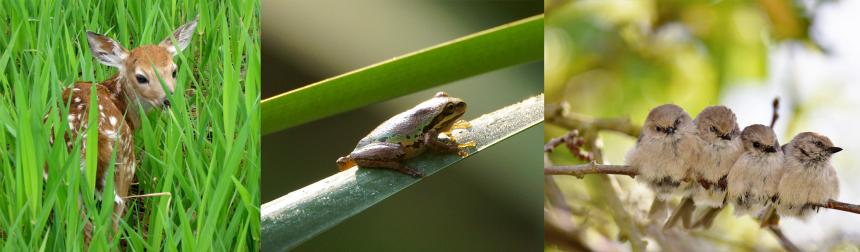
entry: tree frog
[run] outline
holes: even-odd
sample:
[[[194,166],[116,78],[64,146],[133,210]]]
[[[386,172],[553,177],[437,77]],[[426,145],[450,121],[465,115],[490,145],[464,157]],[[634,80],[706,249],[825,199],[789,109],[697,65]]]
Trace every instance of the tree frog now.
[[[348,155],[340,158],[336,161],[341,171],[348,169],[355,165],[366,168],[374,168],[391,169],[418,178],[423,176],[420,172],[403,164],[404,161],[422,153],[428,148],[433,151],[443,153],[457,153],[465,155],[459,148],[474,146],[474,140],[462,145],[457,143],[450,134],[453,129],[462,129],[470,127],[466,121],[458,120],[466,111],[466,103],[458,98],[450,97],[446,92],[438,92],[430,99],[385,121],[358,142],[354,150]],[[440,133],[444,133],[449,138],[439,138]]]

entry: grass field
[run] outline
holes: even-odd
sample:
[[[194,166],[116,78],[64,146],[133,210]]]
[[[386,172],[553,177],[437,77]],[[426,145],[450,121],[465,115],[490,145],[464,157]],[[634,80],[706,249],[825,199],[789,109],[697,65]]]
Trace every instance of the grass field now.
[[[259,0],[173,1],[167,0],[145,1],[126,0],[112,1],[71,0],[67,1],[0,1],[0,246],[6,251],[78,251],[83,249],[83,210],[96,226],[91,248],[97,251],[114,250],[123,246],[130,251],[154,250],[233,251],[259,250],[260,127],[259,96],[260,77]],[[81,140],[75,140],[75,150],[67,151],[62,135],[68,130],[65,113],[67,105],[61,98],[62,90],[77,80],[100,81],[108,78],[117,70],[99,64],[89,52],[84,31],[91,30],[111,37],[130,49],[142,44],[157,44],[177,27],[193,19],[197,14],[200,20],[191,45],[175,59],[179,67],[176,91],[170,98],[172,107],[167,110],[154,110],[142,117],[142,125],[134,136],[139,163],[131,195],[156,194],[162,195],[127,200],[128,211],[120,225],[122,239],[109,239],[112,233],[109,204],[102,204],[93,197],[92,181],[79,171]],[[49,180],[43,180],[43,166],[49,166]],[[52,131],[56,132],[55,145],[48,144]],[[105,192],[113,191],[110,182]]]

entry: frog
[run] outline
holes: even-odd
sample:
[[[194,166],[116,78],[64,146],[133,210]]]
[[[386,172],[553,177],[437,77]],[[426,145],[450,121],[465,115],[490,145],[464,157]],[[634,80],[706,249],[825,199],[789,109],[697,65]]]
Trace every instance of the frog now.
[[[462,99],[449,96],[446,92],[439,91],[432,98],[421,103],[410,109],[398,114],[383,122],[358,142],[354,150],[346,156],[338,158],[336,162],[341,172],[357,165],[362,168],[390,169],[419,179],[424,176],[421,172],[404,164],[404,162],[429,150],[439,153],[456,153],[463,157],[469,154],[461,149],[475,146],[474,140],[463,144],[458,143],[451,133],[454,129],[465,129],[471,127],[467,121],[459,120],[466,111],[467,105]]]

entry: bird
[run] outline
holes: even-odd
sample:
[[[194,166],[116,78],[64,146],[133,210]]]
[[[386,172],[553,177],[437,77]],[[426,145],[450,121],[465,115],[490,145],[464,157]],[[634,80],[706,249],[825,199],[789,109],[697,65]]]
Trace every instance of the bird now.
[[[744,151],[732,167],[728,176],[728,183],[727,202],[734,204],[735,215],[740,216],[747,214],[754,214],[760,211],[770,204],[776,195],[783,169],[784,155],[774,131],[769,127],[759,124],[755,124],[745,127],[741,134],[741,139],[743,143]]]
[[[823,205],[829,200],[837,198],[839,193],[838,177],[835,169],[831,163],[832,155],[844,149],[836,147],[828,137],[814,132],[804,132],[798,134],[787,144],[782,147],[785,157],[783,165],[784,172],[780,180],[777,192],[776,204],[777,212],[783,216],[791,216],[805,218],[818,210],[818,205]]]
[[[638,180],[649,186],[655,192],[656,197],[652,204],[651,210],[649,215],[656,216],[665,209],[666,201],[672,197],[688,191],[689,182],[684,181],[690,168],[695,161],[697,146],[695,133],[696,129],[689,114],[680,107],[673,104],[665,104],[654,108],[649,112],[635,146],[628,152],[625,159],[627,164],[639,171]]]
[[[740,155],[743,149],[740,138],[740,132],[735,114],[727,106],[709,106],[702,110],[693,121],[696,127],[695,135],[698,150],[695,164],[690,167],[689,178],[691,182],[690,195],[684,198],[679,206],[663,228],[669,228],[675,224],[679,218],[683,219],[685,227],[689,227],[691,216],[696,207],[701,208],[704,215],[703,219],[713,219],[722,207],[726,193],[727,181],[727,176],[732,166]]]

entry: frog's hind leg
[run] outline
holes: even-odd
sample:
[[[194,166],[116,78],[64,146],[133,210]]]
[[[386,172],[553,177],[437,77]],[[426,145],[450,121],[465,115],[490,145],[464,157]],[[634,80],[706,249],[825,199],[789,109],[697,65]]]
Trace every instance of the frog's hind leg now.
[[[385,169],[389,169],[397,171],[411,176],[417,178],[423,177],[423,174],[417,170],[414,169],[401,164],[399,161],[374,160],[366,159],[359,159],[355,161],[360,167],[365,168]]]
[[[401,164],[403,157],[407,154],[401,149],[399,144],[387,143],[376,143],[371,145],[366,146],[359,151],[356,151],[350,154],[351,159],[359,166],[365,168],[370,168],[391,169],[418,178],[423,176],[421,172]]]

